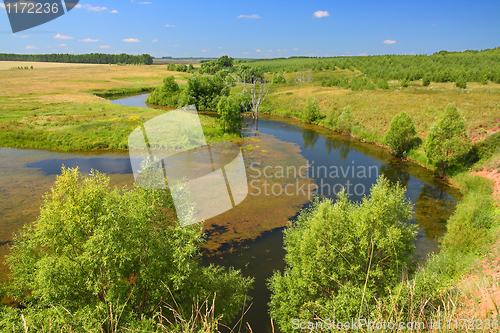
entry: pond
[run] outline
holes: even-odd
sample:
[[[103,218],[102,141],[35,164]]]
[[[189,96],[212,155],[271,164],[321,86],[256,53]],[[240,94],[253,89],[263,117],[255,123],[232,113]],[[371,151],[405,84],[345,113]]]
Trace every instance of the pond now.
[[[251,120],[246,120],[244,138],[240,144],[243,154],[249,188],[248,196],[236,207],[204,222],[204,231],[208,238],[203,253],[203,264],[214,263],[241,269],[243,274],[256,278],[250,294],[253,303],[245,318],[245,322],[249,322],[254,332],[272,332],[267,309],[270,294],[266,286],[266,279],[270,277],[273,271],[284,269],[284,253],[282,245],[282,230],[315,195],[334,199],[341,188],[345,185],[352,200],[360,200],[381,173],[394,182],[398,181],[407,187],[406,195],[415,205],[414,223],[419,227],[415,243],[416,247],[415,258],[422,259],[436,249],[446,229],[446,221],[453,211],[456,201],[459,197],[458,191],[434,177],[433,173],[412,163],[401,162],[379,147],[362,143],[349,137],[339,135],[318,126],[302,124],[296,120],[264,116],[259,119],[257,132]],[[111,179],[111,186],[132,186],[134,180],[128,153],[63,153],[39,150],[0,148],[0,256],[6,255],[13,232],[26,223],[36,219],[44,195],[53,185],[62,165],[73,167],[79,166],[82,173],[89,173],[92,168],[108,174]],[[115,99],[114,103],[144,107],[147,94]],[[0,279],[5,280],[6,267],[0,269]]]

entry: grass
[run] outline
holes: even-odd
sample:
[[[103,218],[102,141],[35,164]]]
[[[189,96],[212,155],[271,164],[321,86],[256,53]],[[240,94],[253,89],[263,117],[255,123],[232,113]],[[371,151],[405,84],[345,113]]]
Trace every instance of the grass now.
[[[56,68],[67,67],[86,67],[105,66],[109,65],[88,64],[76,63],[62,63],[40,62],[36,62],[14,61],[0,61],[0,70],[8,70],[11,68],[23,67],[27,66],[29,67],[33,66],[35,70],[36,69]]]
[[[0,78],[0,88],[3,93],[0,97],[0,146],[7,147],[38,148],[67,151],[88,150],[120,150],[127,149],[127,142],[130,132],[145,121],[166,112],[162,110],[116,105],[102,98],[116,95],[149,91],[162,84],[163,78],[173,74],[182,85],[191,74],[167,71],[165,66],[120,66],[106,65],[76,66],[47,68],[20,71],[5,71]],[[224,133],[212,117],[201,115],[200,119],[208,141],[225,141],[238,139],[237,135]],[[51,63],[36,63],[43,65]]]

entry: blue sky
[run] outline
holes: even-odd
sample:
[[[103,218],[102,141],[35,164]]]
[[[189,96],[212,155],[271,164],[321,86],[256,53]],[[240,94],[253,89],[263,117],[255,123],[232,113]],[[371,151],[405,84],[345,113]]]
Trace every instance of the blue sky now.
[[[347,55],[402,54],[430,54],[441,50],[460,51],[468,49],[482,49],[500,46],[500,1],[438,1],[291,1],[255,0],[243,2],[233,1],[204,1],[116,0],[108,1],[90,0],[80,2],[76,9],[46,24],[12,35],[5,7],[0,8],[0,53],[111,53],[150,54],[155,57],[168,56],[180,57],[193,56],[215,57],[226,54],[236,58],[245,57],[253,58],[284,57],[296,55],[324,56]]]

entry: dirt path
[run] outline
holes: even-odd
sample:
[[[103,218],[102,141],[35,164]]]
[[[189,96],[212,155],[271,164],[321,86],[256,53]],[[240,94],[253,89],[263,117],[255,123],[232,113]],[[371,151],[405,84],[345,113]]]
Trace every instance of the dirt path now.
[[[487,178],[493,181],[494,185],[494,191],[493,195],[500,204],[500,173],[499,171],[495,169],[491,170],[485,170],[487,169],[471,173],[474,175],[479,175]]]

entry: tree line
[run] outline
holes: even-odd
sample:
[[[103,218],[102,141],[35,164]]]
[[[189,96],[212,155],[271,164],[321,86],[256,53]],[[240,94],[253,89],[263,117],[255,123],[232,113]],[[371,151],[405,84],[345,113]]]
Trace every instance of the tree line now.
[[[138,55],[136,56],[123,53],[121,54],[104,54],[100,53],[80,54],[33,54],[29,55],[0,53],[0,61],[21,61],[44,62],[80,63],[105,64],[138,64],[151,65],[153,62],[153,58],[147,54]]]
[[[345,57],[311,58],[303,57],[297,57],[269,59],[251,60],[252,66],[266,72],[276,72],[280,71],[291,72],[310,70],[347,69],[353,71],[358,70],[373,80],[388,80],[392,79],[412,81],[422,79],[427,79],[433,82],[455,82],[462,77],[467,82],[484,82],[489,80],[500,84],[500,48],[479,51],[449,52],[443,51],[430,55],[388,55]]]

